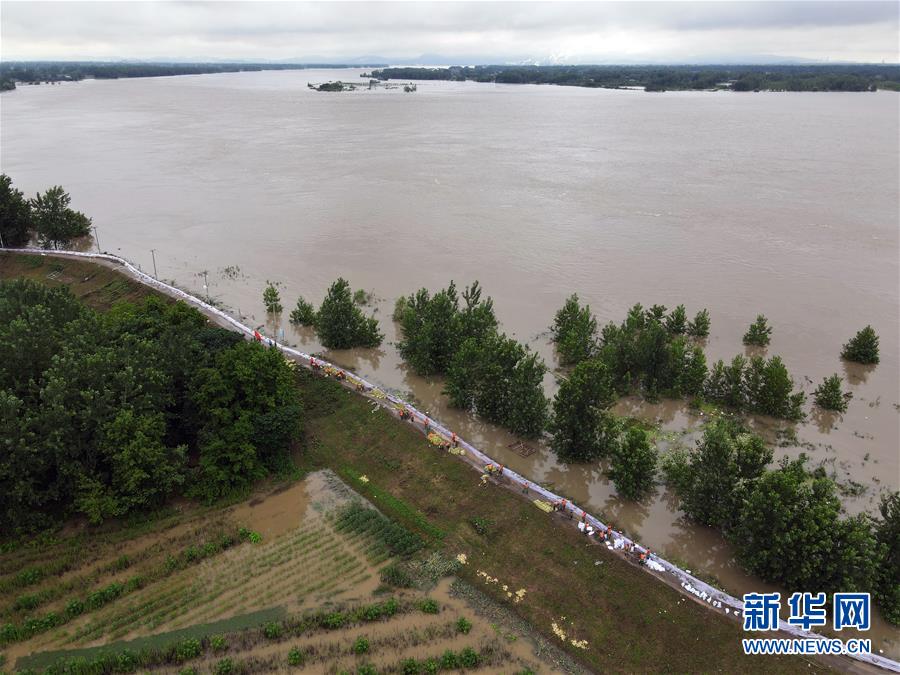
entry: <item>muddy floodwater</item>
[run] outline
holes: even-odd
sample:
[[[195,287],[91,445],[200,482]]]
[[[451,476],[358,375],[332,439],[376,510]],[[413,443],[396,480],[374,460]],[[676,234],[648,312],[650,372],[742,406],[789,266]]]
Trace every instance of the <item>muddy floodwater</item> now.
[[[740,337],[759,312],[775,327],[768,355],[780,354],[800,387],[809,393],[823,377],[836,372],[847,380],[854,399],[843,417],[815,414],[794,429],[798,440],[775,455],[807,453],[838,479],[848,513],[874,509],[881,491],[899,489],[900,371],[898,367],[898,198],[898,127],[900,96],[891,92],[840,94],[609,91],[559,87],[423,82],[413,95],[397,89],[318,94],[306,83],[356,79],[360,71],[283,71],[26,86],[0,96],[0,165],[27,194],[60,183],[93,219],[102,249],[129,257],[152,273],[154,248],[158,275],[214,300],[291,343],[320,352],[313,334],[265,317],[261,297],[267,279],[278,284],[288,312],[299,294],[317,304],[337,275],[375,294],[374,306],[387,339],[381,349],[326,354],[330,358],[406,395],[508,465],[569,495],[660,552],[712,576],[736,594],[764,586],[740,572],[721,536],[686,521],[664,488],[641,505],[619,500],[598,465],[565,467],[543,448],[525,459],[506,448],[515,438],[445,406],[441,381],[425,381],[406,370],[392,343],[398,337],[390,316],[395,299],[422,286],[432,289],[479,280],[493,299],[504,330],[532,346],[556,369],[546,329],[567,295],[577,291],[602,321],[620,321],[632,303],[686,304],[689,314],[708,307],[713,323],[706,349],[710,361],[744,352]],[[622,401],[618,410],[659,421],[676,442],[690,443],[703,420],[679,402]],[[881,364],[874,368],[849,367],[838,359],[842,343],[869,323],[881,337]],[[883,629],[885,651],[900,657],[900,637]],[[770,439],[788,426],[756,421]]]

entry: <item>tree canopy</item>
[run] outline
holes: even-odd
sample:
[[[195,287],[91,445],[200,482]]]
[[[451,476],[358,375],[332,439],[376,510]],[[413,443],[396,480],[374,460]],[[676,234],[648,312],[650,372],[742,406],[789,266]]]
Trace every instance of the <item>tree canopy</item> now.
[[[590,305],[581,306],[577,294],[573,294],[566,301],[563,307],[556,313],[551,331],[562,365],[572,365],[591,357],[596,352],[597,322],[590,310]]]
[[[5,174],[0,174],[0,239],[6,247],[24,246],[28,243],[33,226],[32,222],[31,205],[24,197],[22,192],[14,188],[10,177]]]
[[[552,436],[551,447],[559,459],[568,462],[584,462],[607,456],[615,449],[618,442],[619,424],[609,410],[616,397],[612,379],[605,364],[600,359],[590,359],[577,364],[567,378],[562,381],[553,402],[553,412],[549,427]]]
[[[849,342],[844,345],[841,355],[843,359],[864,364],[875,364],[879,363],[879,339],[872,326],[866,326],[855,335]]]
[[[237,334],[210,326],[200,313],[184,305],[150,297],[141,304],[119,304],[103,316],[81,305],[66,288],[49,288],[28,280],[0,283],[0,532],[11,534],[43,527],[73,513],[82,513],[95,522],[158,506],[171,494],[181,491],[213,498],[241,486],[280,462],[299,431],[299,401],[290,370],[279,353],[244,341]]]
[[[339,278],[330,287],[316,316],[316,329],[322,344],[329,349],[347,349],[357,347],[376,347],[380,345],[384,335],[379,331],[377,320],[373,317],[366,317],[354,302],[349,284],[344,278]]]
[[[657,468],[658,454],[647,432],[634,424],[624,434],[620,443],[615,446],[611,454],[611,464],[609,475],[615,485],[617,492],[625,498],[636,500],[645,496],[653,487]]]
[[[91,219],[81,213],[70,208],[71,196],[60,186],[54,186],[42,194],[38,194],[31,202],[32,220],[39,244],[44,248],[58,249],[67,247],[76,239],[90,234]]]

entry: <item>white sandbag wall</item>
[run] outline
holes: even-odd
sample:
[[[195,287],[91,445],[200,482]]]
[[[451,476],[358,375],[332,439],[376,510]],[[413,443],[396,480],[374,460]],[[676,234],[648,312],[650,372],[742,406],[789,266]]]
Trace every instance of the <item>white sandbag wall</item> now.
[[[63,251],[48,251],[41,249],[7,249],[0,250],[18,253],[70,256],[105,260],[122,265],[139,281],[198,307],[206,313],[217,316],[236,330],[252,338],[255,331],[217,308],[184,291],[152,277],[121,257],[109,254]],[[396,415],[398,406],[404,407],[414,415],[413,419],[422,422],[429,420],[431,429],[449,440],[453,433],[442,425],[397,397],[358,376],[324,360],[283,345],[277,344],[271,338],[262,337],[266,345],[275,346],[283,352],[292,356],[307,368],[311,367],[311,358],[319,365],[345,371],[348,377],[345,383],[351,385],[361,384],[366,390],[359,393]],[[675,576],[683,590],[724,614],[740,619],[743,608],[742,601],[705,583],[654,553],[651,559],[656,564],[648,567],[658,572],[667,572]],[[503,475],[554,503],[564,499],[504,466]],[[900,673],[900,662],[874,654],[847,654],[850,658],[877,666],[889,671]],[[458,445],[468,453],[471,459],[482,465],[499,463],[459,437]],[[804,630],[780,620],[780,630],[796,638],[826,640],[824,636]],[[568,500],[566,508],[580,519],[584,513],[587,523],[598,529],[606,529],[606,524]],[[621,548],[619,541],[633,544],[636,551],[645,552],[646,548],[614,530],[608,548]],[[756,634],[751,637],[763,637]]]

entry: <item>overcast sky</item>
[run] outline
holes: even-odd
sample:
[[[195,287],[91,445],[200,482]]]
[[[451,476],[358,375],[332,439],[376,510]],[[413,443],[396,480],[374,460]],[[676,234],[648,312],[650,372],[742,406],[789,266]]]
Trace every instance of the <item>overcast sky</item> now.
[[[423,54],[438,55],[453,63],[525,61],[576,63],[633,62],[723,62],[796,59],[898,63],[898,2],[764,2],[460,3],[131,2],[0,2],[0,7],[0,58],[5,59],[289,59],[342,61],[372,55],[395,60],[414,61]]]

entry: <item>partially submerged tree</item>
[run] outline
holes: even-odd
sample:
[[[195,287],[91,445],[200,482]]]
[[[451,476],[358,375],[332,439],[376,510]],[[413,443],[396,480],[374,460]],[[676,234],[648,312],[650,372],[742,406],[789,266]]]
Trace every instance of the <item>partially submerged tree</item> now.
[[[519,434],[531,437],[539,435],[544,429],[547,413],[547,403],[542,382],[546,367],[535,354],[531,353],[522,345],[504,335],[493,333],[483,339],[470,338],[465,341],[454,356],[448,371],[445,390],[452,406],[476,412],[482,419],[499,424]]]
[[[843,359],[864,364],[875,364],[879,363],[879,339],[872,326],[867,326],[858,332],[849,342],[844,345],[841,355]]]
[[[283,309],[281,302],[280,295],[275,285],[271,282],[268,281],[263,293],[263,300],[267,313],[280,313]]]
[[[703,309],[698,312],[692,321],[688,323],[687,332],[690,336],[701,339],[708,337],[710,326],[710,319],[708,309]]]
[[[842,379],[836,373],[831,376],[825,377],[820,385],[815,390],[813,396],[816,404],[826,410],[841,412],[845,412],[852,397],[852,393],[842,391]]]
[[[727,528],[731,524],[738,505],[752,482],[759,478],[772,458],[772,451],[761,438],[747,432],[741,427],[730,421],[720,419],[707,424],[702,437],[692,452],[669,452],[663,460],[663,468],[667,481],[674,486],[681,500],[681,505],[688,517],[705,525]]]
[[[772,416],[797,422],[804,417],[803,406],[806,394],[801,391],[794,392],[794,383],[780,357],[775,356],[767,360],[757,355],[749,359],[737,354],[727,367],[720,359],[713,367],[705,384],[705,396],[710,400],[720,402],[739,410]]]
[[[653,487],[657,468],[658,454],[646,431],[636,426],[632,426],[626,432],[620,443],[614,449],[611,455],[611,466],[609,474],[614,483],[618,493],[628,499],[637,500],[645,496]]]
[[[38,193],[31,203],[32,219],[40,245],[44,248],[51,248],[55,249],[68,247],[74,239],[90,234],[91,220],[82,213],[70,208],[71,196],[60,186],[54,186],[42,194]]]
[[[316,328],[323,345],[330,349],[347,349],[355,347],[377,347],[382,343],[383,336],[378,329],[378,324],[376,318],[364,316],[359,308],[353,301],[349,283],[340,277],[330,287],[317,315]]]
[[[743,337],[743,344],[750,346],[758,346],[762,347],[767,346],[770,342],[772,332],[772,328],[768,324],[766,317],[763,315],[758,315],[755,321],[750,326],[748,330]]]
[[[551,447],[562,462],[585,462],[609,455],[616,448],[620,425],[608,410],[617,397],[605,363],[597,359],[589,359],[578,364],[561,384],[553,402],[553,412],[549,427],[552,436]]]
[[[298,298],[296,306],[291,312],[290,317],[290,322],[297,325],[308,326],[314,326],[316,322],[316,311],[312,304],[307,302],[302,296]]]
[[[566,301],[563,307],[556,313],[553,325],[551,329],[553,341],[559,354],[561,365],[570,365],[578,363],[592,356],[596,349],[597,322],[591,313],[589,305],[581,306],[577,294],[573,294]]]

